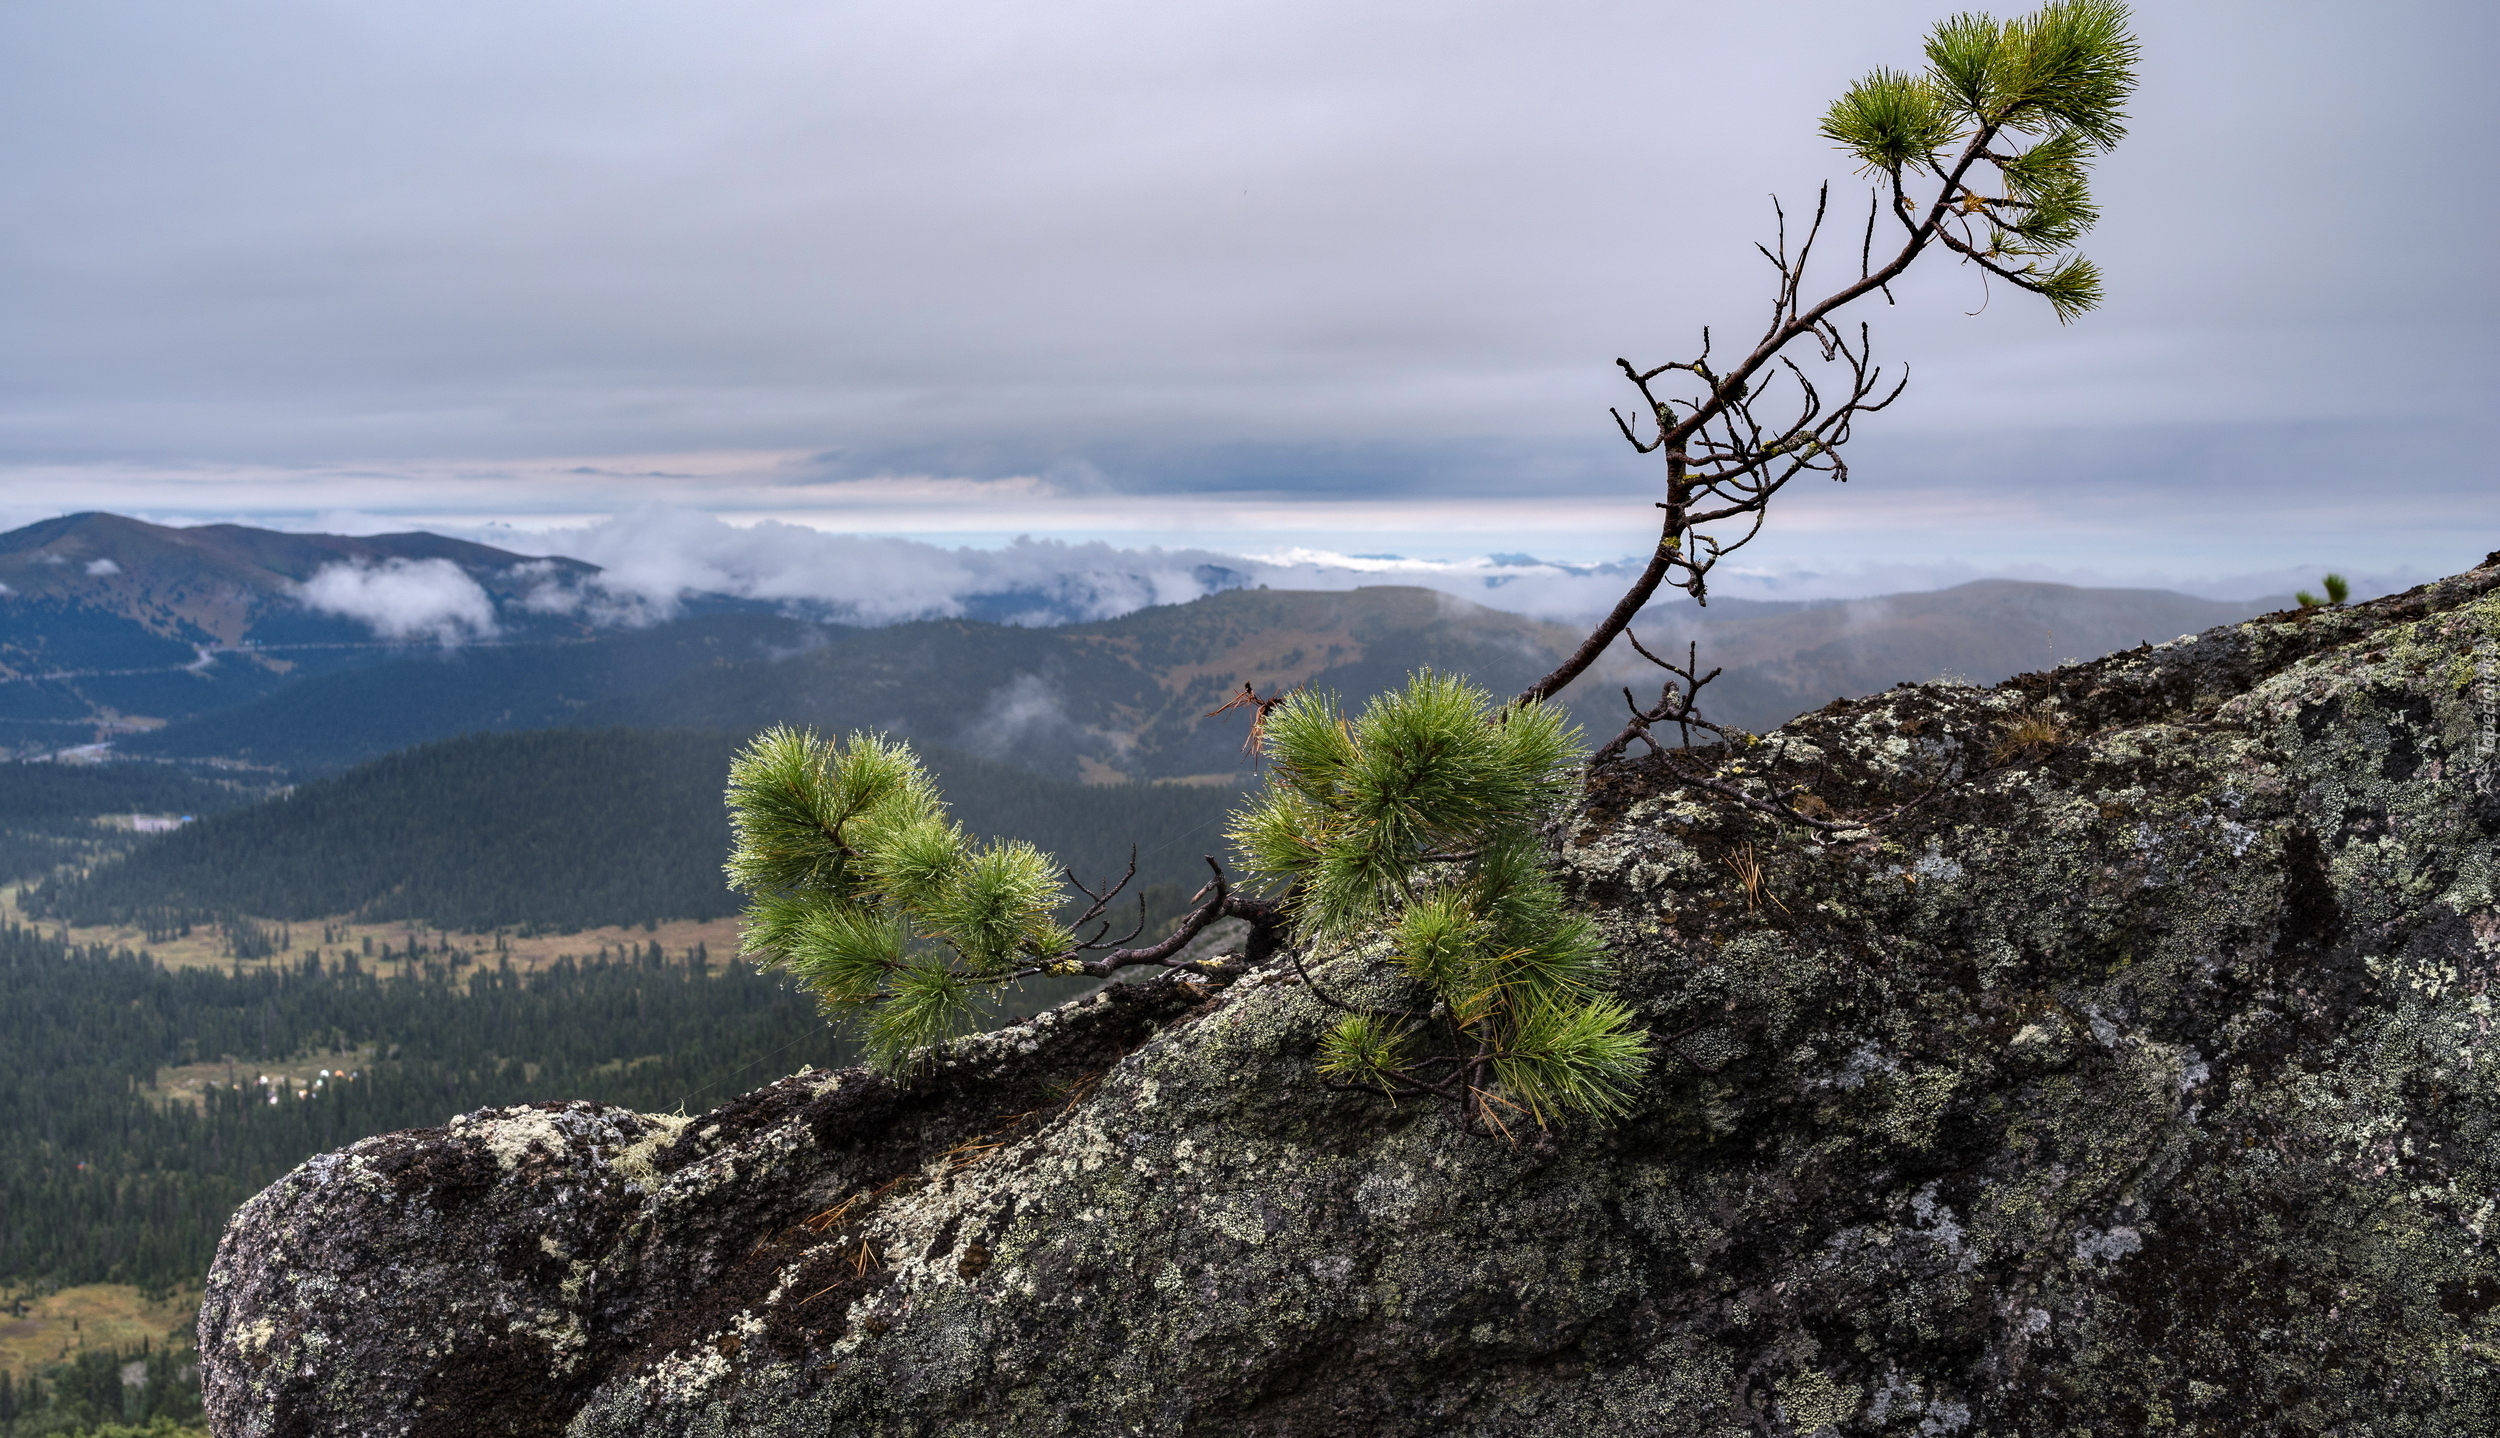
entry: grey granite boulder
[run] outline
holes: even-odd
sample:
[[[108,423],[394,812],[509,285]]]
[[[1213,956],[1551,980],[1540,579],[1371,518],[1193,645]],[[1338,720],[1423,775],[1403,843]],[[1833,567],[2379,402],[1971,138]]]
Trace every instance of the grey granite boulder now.
[[[860,1071],[795,1075],[688,1122],[577,1104],[482,1112],[315,1159],[244,1207],[224,1240],[200,1321],[212,1416],[220,1435],[1043,1435],[2456,1434],[2500,1431],[2500,1086],[2490,990],[2500,970],[2494,846],[2500,843],[2500,561],[2354,609],[2290,613],[1985,689],[1937,683],[1831,705],[1751,744],[1610,764],[1554,837],[1557,863],[1604,928],[1659,1051],[1639,1110],[1625,1123],[1497,1142],[1458,1136],[1445,1113],[1322,1087],[1310,1059],[1329,1012],[1280,960],[1219,986],[1135,984],[961,1045],[908,1088]],[[1374,948],[1309,955],[1321,985],[1386,994]]]

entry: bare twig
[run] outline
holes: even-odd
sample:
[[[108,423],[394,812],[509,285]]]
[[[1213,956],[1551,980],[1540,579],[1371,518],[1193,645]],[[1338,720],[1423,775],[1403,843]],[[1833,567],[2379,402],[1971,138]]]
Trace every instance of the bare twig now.
[[[1137,851],[1133,845],[1124,875],[1099,893],[1086,886],[1071,869],[1062,869],[1063,877],[1091,901],[1089,907],[1067,925],[1071,933],[1080,930],[1089,923],[1098,923],[1095,934],[1079,941],[1079,950],[1125,945],[1142,932],[1146,919],[1145,896],[1138,895],[1138,920],[1126,936],[1108,944],[1101,942],[1109,927],[1108,922],[1099,922],[1110,903],[1135,876]]]
[[[1706,1076],[1716,1076],[1725,1066],[1724,1062],[1718,1065],[1704,1065],[1683,1047],[1683,1040],[1711,1024],[1712,1020],[1704,1020],[1672,1035],[1662,1037],[1659,1041],[1672,1050],[1696,1071]]]
[[[1321,988],[1305,966],[1302,951],[1298,947],[1290,952],[1290,959],[1297,975],[1314,996],[1327,1006],[1348,1013],[1370,1017],[1394,1020],[1419,1020],[1429,1016],[1415,1010],[1387,1010],[1358,1005],[1339,999]]]

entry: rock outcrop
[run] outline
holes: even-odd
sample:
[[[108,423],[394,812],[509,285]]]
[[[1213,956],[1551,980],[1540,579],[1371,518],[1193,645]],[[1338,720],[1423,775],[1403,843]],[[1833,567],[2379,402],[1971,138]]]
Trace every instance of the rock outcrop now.
[[[908,1088],[861,1071],[794,1075],[688,1122],[580,1104],[480,1112],[315,1159],[245,1206],[225,1238],[200,1321],[211,1412],[220,1435],[1038,1435],[2453,1434],[2500,1431],[2500,1047],[2490,1031],[2500,948],[2494,867],[2500,832],[2500,555],[2467,575],[2353,609],[2294,612],[1985,689],[1937,683],[1834,704],[1752,744],[1608,765],[1554,838],[1558,864],[1603,926],[1659,1051],[1638,1111],[1622,1124],[1498,1142],[1459,1137],[1445,1113],[1323,1087],[1310,1060],[1329,1013],[1288,965],[1265,964],[1224,988],[1163,980],[1125,987],[958,1046]],[[1386,994],[1376,951],[1311,955],[1321,986]]]

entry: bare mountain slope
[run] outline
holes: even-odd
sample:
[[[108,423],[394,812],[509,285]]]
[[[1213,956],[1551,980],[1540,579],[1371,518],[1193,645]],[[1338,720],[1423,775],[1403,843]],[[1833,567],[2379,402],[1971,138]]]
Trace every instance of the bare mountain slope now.
[[[947,744],[1065,776],[1164,778],[1233,774],[1242,768],[1243,716],[1203,717],[1247,682],[1268,695],[1303,683],[1361,698],[1398,683],[1417,666],[1467,673],[1500,692],[1524,687],[1576,634],[1416,588],[1386,587],[1339,592],[1236,590],[1097,623],[1032,631],[964,621],[934,621],[870,630],[828,631],[816,648],[686,674],[652,691],[585,710],[586,721],[737,729],[789,721],[831,730],[872,728]]]

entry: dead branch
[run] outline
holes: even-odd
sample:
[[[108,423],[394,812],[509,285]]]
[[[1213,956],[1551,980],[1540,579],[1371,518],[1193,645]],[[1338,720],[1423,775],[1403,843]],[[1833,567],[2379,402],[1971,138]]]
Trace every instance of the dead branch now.
[[[1632,716],[1625,728],[1591,757],[1591,766],[1601,765],[1619,757],[1632,739],[1637,738],[1649,746],[1651,753],[1664,753],[1664,748],[1649,731],[1652,724],[1672,723],[1678,726],[1681,747],[1691,747],[1690,729],[1700,727],[1726,739],[1729,730],[1700,716],[1696,707],[1700,690],[1724,671],[1717,667],[1705,675],[1697,675],[1697,644],[1688,642],[1688,660],[1681,667],[1652,653],[1627,629],[1631,644],[1642,657],[1668,671],[1671,678],[1663,685],[1658,703],[1644,710],[1625,687],[1622,693]]]
[[[1124,946],[1144,927],[1144,907],[1141,895],[1139,924],[1121,940],[1104,943],[1099,928],[1093,941],[1080,940],[1069,953],[1079,954],[1107,949],[1099,958],[1081,959],[1066,957],[1039,961],[1000,976],[999,983],[1046,975],[1081,975],[1107,979],[1123,968],[1149,964],[1218,978],[1231,970],[1219,961],[1180,961],[1177,956],[1212,923],[1224,917],[1242,918],[1252,925],[1251,960],[1273,949],[1274,932],[1286,922],[1286,912],[1279,901],[1234,891],[1221,865],[1213,856],[1203,856],[1213,877],[1191,897],[1197,907],[1182,918],[1170,934],[1155,944],[1134,948]],[[1134,854],[1127,875],[1097,895],[1068,873],[1068,879],[1094,901],[1079,923],[1093,922],[1134,873]]]
[[[1068,928],[1074,934],[1089,923],[1099,925],[1091,937],[1079,937],[1078,950],[1125,945],[1142,932],[1147,917],[1144,895],[1138,895],[1138,921],[1124,938],[1106,944],[1101,941],[1110,924],[1102,918],[1111,902],[1135,876],[1137,851],[1133,844],[1132,851],[1123,875],[1099,894],[1089,888],[1069,869],[1061,870],[1063,877],[1091,901],[1088,908],[1069,923]]]

